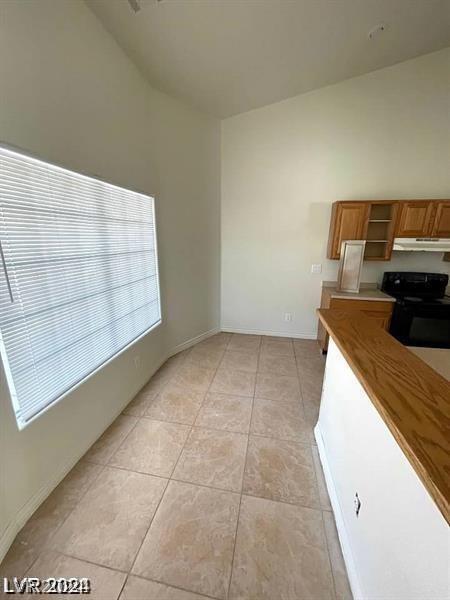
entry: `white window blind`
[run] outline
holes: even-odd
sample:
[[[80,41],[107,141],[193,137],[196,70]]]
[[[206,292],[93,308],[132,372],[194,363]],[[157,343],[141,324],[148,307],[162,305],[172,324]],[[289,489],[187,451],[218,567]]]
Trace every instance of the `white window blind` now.
[[[19,428],[23,427],[44,410],[130,344],[159,323],[161,319],[153,198],[52,165],[0,146],[0,278],[0,350]]]

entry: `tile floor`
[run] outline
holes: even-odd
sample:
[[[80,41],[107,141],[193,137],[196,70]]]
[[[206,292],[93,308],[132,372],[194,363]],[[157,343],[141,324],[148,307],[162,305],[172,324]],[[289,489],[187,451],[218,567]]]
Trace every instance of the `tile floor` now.
[[[0,576],[89,577],[93,585],[89,598],[107,600],[197,600],[207,597],[222,600],[351,600],[351,594],[312,431],[318,415],[324,361],[314,341],[220,333],[169,359],[47,499],[20,532],[0,568]]]

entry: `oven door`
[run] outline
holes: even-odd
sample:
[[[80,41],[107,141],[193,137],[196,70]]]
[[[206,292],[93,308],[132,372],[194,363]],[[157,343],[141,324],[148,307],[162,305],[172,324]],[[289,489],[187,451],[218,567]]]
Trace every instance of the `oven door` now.
[[[423,306],[413,305],[404,305],[397,303],[394,308],[390,329],[390,333],[397,339],[405,345],[414,346],[445,348],[450,348],[450,305],[427,305]]]

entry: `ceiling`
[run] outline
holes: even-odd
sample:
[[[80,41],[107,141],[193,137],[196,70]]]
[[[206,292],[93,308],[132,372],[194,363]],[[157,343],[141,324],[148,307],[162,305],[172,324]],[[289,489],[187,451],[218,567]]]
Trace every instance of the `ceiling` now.
[[[444,0],[137,0],[142,9],[134,13],[127,0],[85,0],[90,7],[153,86],[215,116],[226,117],[400,62],[450,45],[450,1]],[[386,30],[370,41],[367,33],[381,22],[387,25]]]

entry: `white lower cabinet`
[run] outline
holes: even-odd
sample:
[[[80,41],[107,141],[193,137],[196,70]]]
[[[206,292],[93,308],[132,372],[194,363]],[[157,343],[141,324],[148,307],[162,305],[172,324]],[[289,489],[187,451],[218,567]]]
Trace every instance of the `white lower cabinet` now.
[[[448,525],[380,416],[335,343],[331,339],[327,360],[319,420],[315,433],[337,522],[339,534],[355,599],[380,600],[444,600],[450,597],[449,577],[450,571],[450,541]],[[355,504],[356,493],[360,503],[358,517]]]

